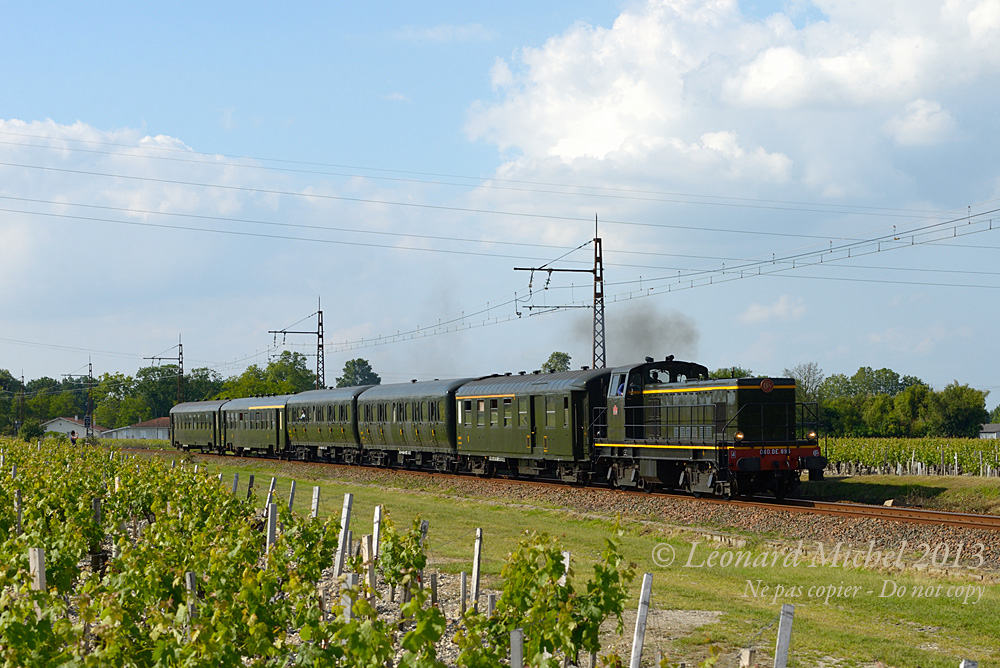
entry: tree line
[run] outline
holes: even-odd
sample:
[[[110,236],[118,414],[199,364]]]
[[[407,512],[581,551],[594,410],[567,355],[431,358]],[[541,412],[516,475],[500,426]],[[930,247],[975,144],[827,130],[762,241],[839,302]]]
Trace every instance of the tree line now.
[[[87,378],[74,377],[57,380],[45,376],[24,383],[6,370],[0,369],[0,434],[32,438],[41,433],[40,424],[58,417],[84,417],[88,412],[88,400],[94,425],[109,429],[127,426],[167,415],[178,400],[193,401],[266,395],[292,394],[316,388],[316,374],[308,368],[306,355],[285,351],[264,366],[251,365],[239,374],[226,378],[210,368],[197,368],[187,372],[179,379],[179,366],[170,364],[140,368],[134,376],[121,373],[105,373],[96,378],[89,387]],[[381,383],[381,379],[366,360],[360,358],[346,362],[342,375],[335,380],[338,387]]]
[[[816,363],[810,362],[783,370],[782,375],[796,379],[797,401],[817,403],[823,433],[830,436],[857,437],[976,437],[984,423],[1000,422],[1000,405],[990,413],[986,409],[987,390],[978,390],[956,380],[937,391],[916,376],[902,375],[888,368],[861,367],[852,375],[834,374],[827,377]]]
[[[1000,405],[988,414],[985,404],[988,393],[954,381],[941,390],[935,390],[916,376],[902,375],[888,368],[861,367],[852,375],[834,374],[827,377],[814,361],[782,371],[782,376],[795,378],[798,402],[817,402],[823,433],[832,436],[861,437],[975,437],[983,423],[1000,421]],[[286,350],[263,366],[250,364],[242,373],[225,378],[210,368],[195,368],[178,380],[178,367],[170,364],[140,368],[134,376],[118,373],[106,373],[95,379],[88,393],[94,424],[106,428],[123,427],[166,415],[181,395],[185,401],[296,393],[316,388],[316,374],[308,368],[306,355]],[[57,417],[86,416],[88,396],[87,380],[70,376],[61,380],[44,377],[23,383],[6,370],[0,369],[0,434],[15,435],[28,426],[32,435],[41,423]],[[366,359],[348,360],[336,382],[337,387],[380,384],[381,379]],[[545,371],[569,371],[571,355],[556,351],[540,366]],[[754,377],[754,371],[735,365],[711,371],[711,378]]]

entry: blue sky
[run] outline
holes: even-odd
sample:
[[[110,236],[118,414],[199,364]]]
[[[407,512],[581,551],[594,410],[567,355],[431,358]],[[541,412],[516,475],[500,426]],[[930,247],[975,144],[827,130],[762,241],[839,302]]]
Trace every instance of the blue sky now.
[[[600,218],[608,284],[609,363],[673,354],[715,367],[740,365],[771,376],[797,364],[816,361],[826,373],[852,373],[860,366],[889,367],[941,387],[955,379],[1000,395],[994,347],[1000,247],[1000,122],[1000,0],[904,2],[674,0],[658,2],[496,3],[241,4],[231,3],[4,3],[0,34],[0,318],[0,367],[30,378],[80,372],[91,359],[97,372],[132,372],[183,336],[187,366],[210,366],[226,376],[277,352],[271,330],[289,326],[324,304],[329,384],[350,357],[367,357],[388,382],[537,369],[554,349],[571,353],[575,366],[591,363],[587,309],[538,314],[547,305],[585,305],[591,290],[584,273],[536,277],[529,299],[529,277],[514,266],[586,267],[592,260],[593,217]],[[310,351],[308,336],[285,340],[293,350]]]

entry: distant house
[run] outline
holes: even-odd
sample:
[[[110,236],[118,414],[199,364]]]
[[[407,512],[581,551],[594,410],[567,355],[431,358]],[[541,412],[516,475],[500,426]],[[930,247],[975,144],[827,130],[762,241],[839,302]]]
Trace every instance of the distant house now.
[[[101,434],[102,438],[133,439],[138,439],[142,440],[149,439],[169,440],[169,433],[170,417],[162,417],[129,426],[106,430]]]
[[[993,423],[982,425],[979,435],[979,439],[998,439],[1000,432],[1000,424]]]
[[[42,423],[42,428],[47,432],[59,433],[68,435],[74,430],[80,438],[86,436],[86,430],[84,421],[75,416],[72,418],[62,417],[58,417]],[[95,424],[92,428],[95,436],[102,437],[107,430]]]

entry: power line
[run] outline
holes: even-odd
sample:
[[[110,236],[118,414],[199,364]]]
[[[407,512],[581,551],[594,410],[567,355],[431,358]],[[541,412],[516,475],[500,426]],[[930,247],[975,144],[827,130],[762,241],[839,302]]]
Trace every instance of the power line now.
[[[204,153],[162,146],[147,146],[8,132],[2,134],[58,141],[111,146],[135,150],[179,153],[189,157],[181,158],[76,148],[45,146],[20,142],[0,142],[9,145],[49,150],[72,151],[121,157],[163,160],[216,167],[220,166],[284,172],[390,181],[529,192],[549,194],[614,198],[630,200],[775,209],[801,212],[840,213],[851,215],[888,215],[880,212],[891,212],[892,216],[905,217],[936,213],[927,210],[850,205],[700,194],[538,181],[507,179],[493,176],[485,177],[344,165],[330,163]],[[229,162],[220,165],[219,156],[229,160],[250,160],[295,165],[311,166],[354,171],[345,173],[306,169],[281,168]],[[453,183],[432,180],[384,176],[369,172],[454,179],[471,182]],[[546,188],[565,188],[571,191],[539,190],[538,186]],[[536,188],[514,187],[512,186],[532,186]],[[198,156],[203,159],[193,159],[189,156]],[[653,194],[658,197],[640,197]],[[663,199],[667,197],[688,199]],[[497,183],[512,185],[498,186]]]

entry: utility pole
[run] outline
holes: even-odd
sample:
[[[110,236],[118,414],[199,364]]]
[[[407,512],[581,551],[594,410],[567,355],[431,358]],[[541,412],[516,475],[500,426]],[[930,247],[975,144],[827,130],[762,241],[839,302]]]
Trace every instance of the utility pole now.
[[[543,265],[539,267],[514,267],[515,271],[547,272],[550,281],[553,272],[577,273],[589,273],[594,275],[593,310],[593,354],[592,369],[606,368],[605,343],[604,284],[602,240],[598,235],[597,218],[595,214],[595,236],[593,240],[595,249],[594,260],[594,265],[592,269],[568,269],[554,268]],[[572,305],[547,306],[543,308],[550,310],[569,308],[586,308],[586,306]],[[529,304],[528,309],[539,308]]]
[[[594,272],[593,326],[593,369],[606,368],[605,347],[604,283],[602,241],[598,234],[598,221],[595,213],[595,236],[594,241],[595,249]]]
[[[318,316],[317,329],[314,331],[296,331],[289,328],[278,330],[270,330],[267,332],[275,335],[275,344],[277,334],[283,334],[283,345],[287,334],[308,334],[317,336],[317,351],[316,355],[317,359],[316,374],[316,389],[321,389],[325,388],[325,354],[323,314],[321,306],[321,298],[318,297],[318,310],[305,318],[292,325],[292,327],[303,321],[314,316]]]
[[[15,427],[15,433],[19,432],[24,419],[25,386],[23,373],[22,371],[19,399],[19,418]]]
[[[86,378],[87,396],[86,411],[84,419],[85,438],[89,441],[93,436],[92,396],[91,391],[93,384],[93,366],[91,361],[88,361],[88,372],[87,376],[72,374],[63,374],[63,376],[71,379],[82,378]]]
[[[168,352],[176,348],[177,350],[177,357],[160,355],[143,358],[157,362],[162,361],[175,361],[178,363],[177,384],[177,404],[183,403],[184,399],[183,384],[184,369],[183,364],[183,346],[181,342],[181,336],[179,333],[177,346],[171,348],[164,352]]]

